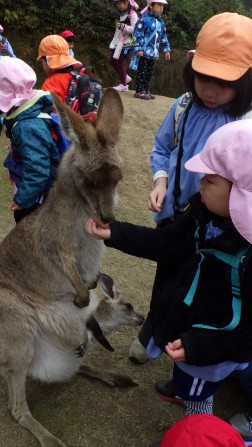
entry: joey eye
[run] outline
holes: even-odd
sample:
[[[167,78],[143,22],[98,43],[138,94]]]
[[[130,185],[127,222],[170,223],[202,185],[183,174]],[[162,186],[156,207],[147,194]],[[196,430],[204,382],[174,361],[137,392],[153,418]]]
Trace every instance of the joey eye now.
[[[126,309],[129,310],[133,310],[133,306],[129,303],[126,304]]]
[[[90,179],[86,178],[85,181],[85,185],[89,187],[96,187],[97,185],[97,183]]]

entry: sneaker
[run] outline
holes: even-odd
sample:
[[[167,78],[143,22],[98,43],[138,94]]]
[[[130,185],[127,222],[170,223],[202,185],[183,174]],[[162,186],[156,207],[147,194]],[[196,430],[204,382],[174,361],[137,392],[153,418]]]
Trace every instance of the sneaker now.
[[[140,342],[138,337],[135,339],[134,339],[129,348],[129,359],[137,363],[144,363],[148,358],[146,351],[146,350],[142,344]]]
[[[229,421],[229,422],[241,435],[245,441],[252,441],[252,412],[248,412],[246,413],[238,413],[233,416]]]
[[[135,98],[137,98],[145,100],[149,100],[151,99],[149,95],[144,92],[136,92],[134,95]]]
[[[129,84],[132,80],[132,78],[128,75],[126,75],[126,83]]]
[[[157,395],[167,401],[171,402],[176,403],[184,407],[185,407],[185,404],[183,400],[178,396],[176,396],[173,390],[173,382],[171,381],[160,380],[155,383],[155,388]]]
[[[146,91],[146,94],[149,95],[150,99],[154,100],[156,98],[155,95],[151,94],[150,91]]]
[[[119,84],[118,86],[113,87],[115,90],[120,91],[128,91],[128,85]]]

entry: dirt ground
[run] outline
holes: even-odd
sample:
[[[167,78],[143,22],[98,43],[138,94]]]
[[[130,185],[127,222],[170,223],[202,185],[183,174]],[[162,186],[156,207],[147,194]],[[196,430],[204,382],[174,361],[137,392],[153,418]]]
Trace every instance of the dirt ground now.
[[[113,354],[97,346],[86,358],[86,362],[104,368],[127,374],[138,383],[137,387],[125,389],[109,387],[95,380],[77,376],[67,383],[57,384],[45,384],[28,379],[27,390],[28,403],[33,414],[48,430],[58,437],[69,447],[147,447],[152,443],[160,440],[165,430],[185,415],[182,408],[163,401],[154,393],[154,384],[156,379],[172,377],[172,364],[165,355],[154,361],[149,361],[141,365],[133,364],[128,358],[128,347],[138,332],[138,328],[122,328],[108,338],[115,349]],[[131,91],[121,94],[125,109],[125,116],[119,146],[119,150],[124,162],[124,178],[120,185],[120,199],[116,215],[118,219],[153,226],[151,213],[147,209],[147,197],[152,185],[152,180],[149,167],[149,157],[153,144],[155,134],[159,127],[173,100],[159,95],[154,101],[143,101],[135,99]],[[102,263],[102,271],[112,276],[116,282],[118,290],[128,295],[136,307],[146,316],[156,267],[152,262],[131,257],[108,248]],[[7,387],[3,379],[0,379],[0,447],[37,447],[38,443],[33,436],[14,421],[7,409]],[[244,410],[246,404],[238,382],[229,380],[215,398],[214,413],[227,421],[235,412]],[[0,139],[1,180],[0,185],[0,238],[2,238],[13,225],[12,217],[7,207],[11,200],[12,193],[2,162],[7,152],[6,147],[7,142],[3,136]]]

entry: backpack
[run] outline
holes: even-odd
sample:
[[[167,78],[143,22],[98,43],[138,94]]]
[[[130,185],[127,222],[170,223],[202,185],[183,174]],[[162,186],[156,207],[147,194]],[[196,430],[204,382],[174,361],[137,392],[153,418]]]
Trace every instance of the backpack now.
[[[9,51],[5,45],[6,39],[5,37],[1,36],[0,37],[0,56],[6,56],[13,57],[11,53]]]
[[[101,84],[94,76],[94,71],[92,67],[86,67],[81,69],[79,75],[72,71],[72,77],[69,84],[68,93],[65,99],[66,104],[70,106],[73,110],[81,115],[83,119],[91,122],[95,122],[97,118],[98,105],[103,95],[103,89]]]
[[[224,327],[217,327],[200,324],[193,324],[192,327],[214,330],[232,330],[236,328],[240,322],[242,305],[241,293],[240,292],[242,281],[244,277],[246,267],[252,256],[252,246],[250,245],[245,248],[240,250],[234,255],[230,254],[214,249],[196,249],[200,257],[196,273],[189,290],[183,301],[188,307],[192,304],[197,287],[201,269],[201,265],[205,258],[204,254],[209,254],[213,255],[229,265],[231,269],[230,276],[230,281],[232,289],[232,303],[233,315],[232,319],[228,325]],[[198,238],[198,228],[195,233],[196,245]]]

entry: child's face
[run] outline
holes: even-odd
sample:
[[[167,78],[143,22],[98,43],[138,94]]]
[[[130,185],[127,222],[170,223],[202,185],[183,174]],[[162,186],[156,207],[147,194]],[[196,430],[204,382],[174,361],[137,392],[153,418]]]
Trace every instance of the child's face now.
[[[127,10],[129,5],[129,1],[128,0],[124,1],[120,1],[120,0],[116,2],[117,6],[119,11],[122,12]]]
[[[149,6],[151,13],[153,13],[158,15],[162,14],[164,6],[162,3],[153,3]]]
[[[223,87],[216,83],[212,82],[205,81],[195,75],[194,82],[195,90],[198,96],[202,101],[205,106],[210,109],[215,109],[219,107],[223,106],[227,104],[233,100],[237,94],[235,90],[229,87]]]
[[[69,47],[69,49],[73,49],[75,44],[75,42],[71,41],[72,42],[67,42]]]
[[[200,187],[201,201],[207,206],[208,210],[219,216],[223,217],[230,218],[229,206],[230,190],[231,192],[232,183],[228,180],[218,175],[214,175],[206,174],[200,181],[201,189]]]
[[[42,59],[42,65],[44,72],[48,75],[49,75],[53,72],[52,71],[48,65],[45,59]]]

